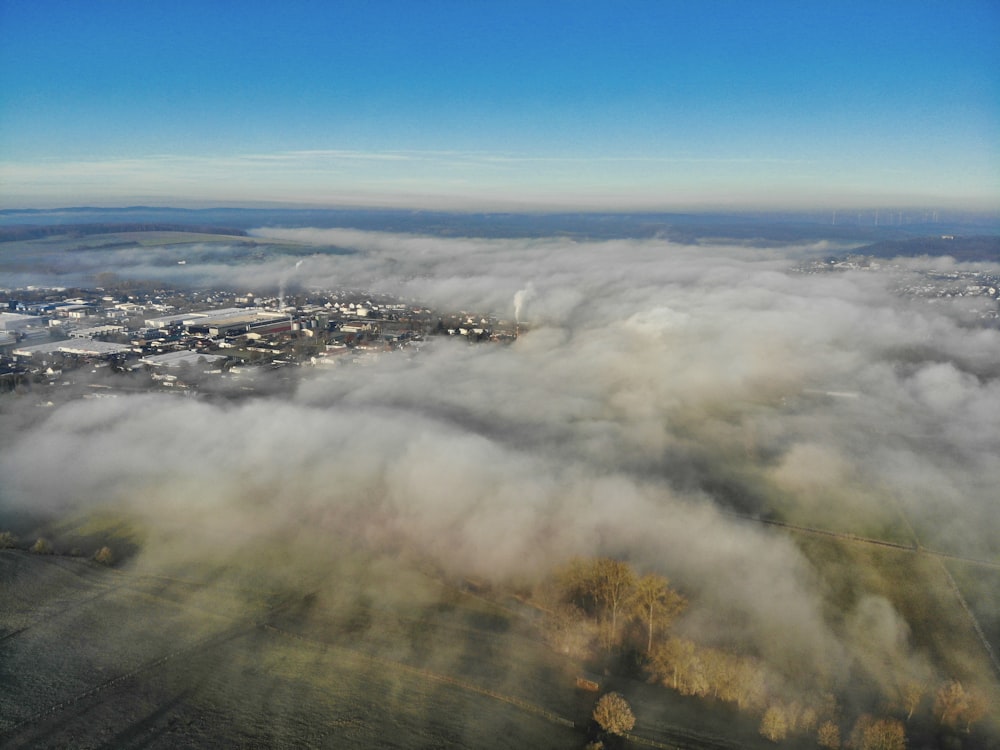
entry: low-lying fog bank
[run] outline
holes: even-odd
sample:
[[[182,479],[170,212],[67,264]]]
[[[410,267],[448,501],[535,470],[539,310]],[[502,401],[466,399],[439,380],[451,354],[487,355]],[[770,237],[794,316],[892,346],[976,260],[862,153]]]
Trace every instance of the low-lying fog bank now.
[[[57,517],[91,508],[126,514],[142,531],[140,563],[155,566],[231,563],[265,567],[276,580],[322,580],[332,547],[357,546],[430,561],[451,575],[530,585],[574,555],[610,555],[668,575],[692,601],[684,619],[714,643],[736,642],[790,671],[847,679],[847,665],[875,651],[887,670],[926,674],[926,658],[909,643],[906,619],[882,596],[863,596],[832,618],[818,572],[786,533],[726,513],[730,511],[993,560],[1000,556],[997,499],[1000,470],[1000,330],[971,324],[959,300],[930,301],[897,294],[901,278],[925,261],[911,260],[897,270],[802,274],[797,263],[831,248],[686,247],[653,240],[608,241],[447,239],[342,230],[261,230],[268,238],[353,249],[353,254],[313,254],[296,270],[285,257],[252,266],[231,266],[216,257],[195,268],[201,283],[253,286],[281,278],[314,288],[356,287],[420,300],[442,308],[493,312],[530,323],[530,329],[509,346],[434,341],[416,354],[387,353],[365,365],[308,375],[293,396],[224,405],[153,395],[69,403],[4,442],[0,515],[26,509]],[[131,271],[148,277],[158,267],[146,264]],[[165,269],[167,280],[192,270]]]

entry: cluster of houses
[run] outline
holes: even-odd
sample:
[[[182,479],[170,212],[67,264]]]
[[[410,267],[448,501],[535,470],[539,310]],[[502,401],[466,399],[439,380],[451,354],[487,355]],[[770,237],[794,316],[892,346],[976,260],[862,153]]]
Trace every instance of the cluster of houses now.
[[[477,340],[505,338],[504,324],[474,314],[438,316],[427,308],[390,301],[315,297],[295,305],[286,305],[284,299],[255,299],[253,295],[202,294],[176,291],[147,298],[137,295],[70,295],[58,290],[15,290],[0,294],[0,376],[15,374],[53,375],[85,365],[125,371],[144,370],[163,386],[183,386],[195,376],[236,373],[241,369],[307,364],[321,365],[343,360],[342,355],[363,356],[367,353],[412,345],[428,335],[455,335]]]

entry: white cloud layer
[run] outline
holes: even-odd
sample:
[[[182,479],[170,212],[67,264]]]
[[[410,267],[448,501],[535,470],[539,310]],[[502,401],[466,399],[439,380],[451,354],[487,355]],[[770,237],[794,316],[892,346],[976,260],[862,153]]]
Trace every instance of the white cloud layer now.
[[[202,281],[253,288],[281,277],[315,288],[351,286],[423,300],[432,305],[520,316],[531,329],[511,346],[472,346],[442,340],[415,355],[387,354],[370,364],[307,377],[292,399],[259,399],[228,406],[152,396],[72,403],[23,436],[1,458],[5,504],[64,509],[102,505],[127,509],[150,528],[147,559],[243,557],[248,549],[273,549],[290,571],[320,564],[329,549],[358,543],[431,560],[450,573],[527,581],[573,554],[615,554],[669,575],[696,600],[689,618],[708,634],[737,622],[741,639],[776,663],[806,659],[820,671],[842,673],[845,653],[860,653],[856,631],[875,633],[900,662],[911,658],[898,614],[883,599],[861,599],[840,625],[828,622],[817,572],[785,534],[721,512],[776,513],[793,522],[912,543],[911,527],[925,546],[977,557],[999,554],[1000,330],[968,326],[960,307],[901,297],[894,290],[909,271],[805,275],[794,270],[797,259],[825,249],[810,247],[781,251],[740,247],[685,247],[651,239],[596,242],[427,237],[342,230],[261,230],[269,238],[316,244],[317,250],[293,275],[289,257],[238,267],[210,257],[180,269],[149,264],[149,250],[115,266],[129,275],[197,273]],[[321,254],[326,245],[356,250],[350,255]]]

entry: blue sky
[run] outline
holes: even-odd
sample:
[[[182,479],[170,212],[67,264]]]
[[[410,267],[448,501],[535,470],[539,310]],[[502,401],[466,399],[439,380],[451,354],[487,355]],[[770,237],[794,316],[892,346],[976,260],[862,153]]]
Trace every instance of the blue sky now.
[[[904,205],[998,208],[1000,202],[1000,3],[992,0],[826,2],[732,1],[638,2],[446,1],[212,2],[0,0],[0,206],[154,203],[180,205],[274,202],[316,205],[360,204],[466,208],[711,208]]]

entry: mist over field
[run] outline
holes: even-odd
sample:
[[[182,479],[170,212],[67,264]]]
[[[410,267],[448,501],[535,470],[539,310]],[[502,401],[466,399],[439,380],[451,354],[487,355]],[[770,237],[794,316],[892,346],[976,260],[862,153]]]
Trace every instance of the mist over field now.
[[[148,263],[153,254],[115,250],[118,273],[200,283],[257,289],[280,280],[308,288],[356,287],[521,320],[525,332],[510,346],[474,346],[441,339],[414,353],[387,353],[365,365],[306,375],[293,396],[222,404],[149,395],[67,403],[4,443],[2,505],[57,517],[90,509],[123,514],[139,528],[140,564],[153,568],[206,565],[261,568],[273,582],[321,585],[344,550],[373,550],[459,576],[530,585],[574,555],[609,555],[669,576],[692,600],[680,626],[718,643],[738,643],[792,674],[816,671],[844,680],[852,661],[875,649],[888,669],[927,673],[924,657],[908,642],[906,622],[885,598],[867,595],[831,618],[816,570],[786,533],[734,515],[766,518],[996,560],[1000,527],[996,503],[1000,471],[1000,330],[970,325],[961,303],[908,298],[896,292],[910,268],[930,260],[906,260],[894,271],[804,274],[800,261],[831,251],[828,246],[765,248],[678,245],[658,240],[609,241],[457,239],[343,230],[260,230],[259,236],[317,246],[317,252],[249,265],[227,265],[218,253],[183,268]],[[319,252],[331,246],[353,251],[334,255]]]

